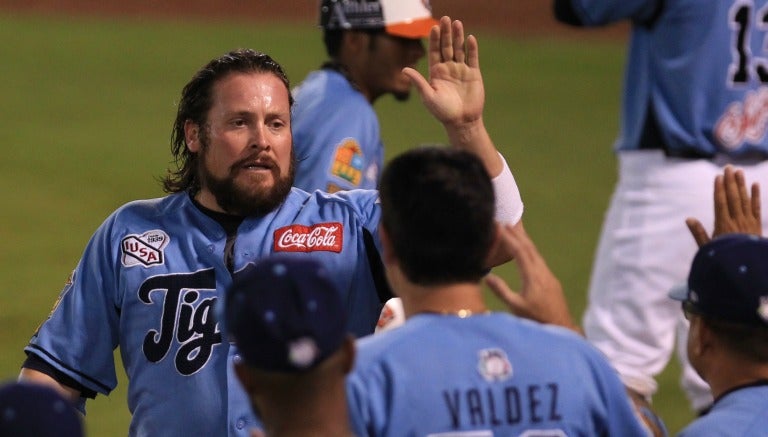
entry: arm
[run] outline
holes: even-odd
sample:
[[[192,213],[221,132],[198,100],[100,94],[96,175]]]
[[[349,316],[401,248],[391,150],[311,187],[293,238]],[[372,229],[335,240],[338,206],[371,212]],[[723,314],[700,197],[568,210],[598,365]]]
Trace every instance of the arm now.
[[[521,223],[514,225],[499,226],[501,244],[507,246],[507,250],[513,253],[521,278],[521,290],[517,292],[511,290],[501,278],[495,275],[488,275],[485,281],[489,287],[516,315],[541,322],[561,326],[583,335],[582,329],[573,322],[560,282],[549,269],[545,261],[524,229]],[[651,407],[647,400],[628,389],[627,393],[632,405],[634,415],[651,437],[666,437],[667,433],[664,423]],[[618,430],[628,426],[627,415],[616,417]]]
[[[478,46],[476,38],[470,35],[465,41],[462,21],[451,21],[449,17],[442,17],[439,26],[433,27],[429,39],[428,61],[429,65],[429,81],[413,68],[406,68],[402,71],[409,77],[419,93],[423,104],[443,126],[453,147],[465,148],[480,157],[492,178],[499,175],[503,168],[503,162],[484,126],[482,115],[484,104],[484,87],[479,66]]]
[[[759,184],[755,183],[751,184],[751,195],[747,190],[746,182],[743,172],[729,165],[725,167],[723,175],[717,175],[714,184],[714,204],[715,220],[713,233],[710,237],[699,220],[693,217],[686,219],[686,224],[696,242],[700,246],[721,235],[731,233],[744,233],[762,236],[762,228]]]
[[[462,21],[453,21],[448,17],[442,17],[439,26],[434,26],[430,34],[428,55],[429,81],[413,68],[406,68],[402,71],[409,77],[418,91],[424,105],[435,118],[443,125],[452,146],[468,150],[479,157],[493,180],[496,199],[496,220],[505,223],[516,223],[520,221],[523,211],[523,205],[517,185],[502,156],[496,148],[485,127],[482,116],[484,105],[484,86],[479,66],[479,52],[476,38],[470,35],[465,39]],[[511,254],[496,251],[488,257],[491,266],[499,265],[511,259]]]
[[[22,368],[18,380],[27,382],[36,383],[49,386],[55,389],[66,398],[72,401],[76,406],[81,396],[80,391],[62,384],[57,381],[52,377],[42,372],[27,368]]]

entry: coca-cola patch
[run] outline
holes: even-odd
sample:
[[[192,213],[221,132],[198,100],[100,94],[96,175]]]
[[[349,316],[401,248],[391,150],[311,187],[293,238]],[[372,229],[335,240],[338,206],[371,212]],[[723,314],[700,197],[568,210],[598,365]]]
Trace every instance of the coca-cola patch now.
[[[341,252],[343,245],[343,225],[338,222],[332,222],[328,223],[322,223],[309,226],[295,224],[277,229],[274,233],[274,252],[303,252],[322,251]]]
[[[127,267],[138,265],[149,267],[155,265],[160,265],[164,263],[164,249],[169,241],[169,236],[164,232],[160,230],[151,230],[140,235],[132,234],[125,237],[121,242],[122,258],[122,264]]]

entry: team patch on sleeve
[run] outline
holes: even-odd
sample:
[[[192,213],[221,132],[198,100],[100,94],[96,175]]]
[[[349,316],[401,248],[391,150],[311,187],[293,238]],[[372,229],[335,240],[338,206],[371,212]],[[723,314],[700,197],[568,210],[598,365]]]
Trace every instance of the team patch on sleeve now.
[[[167,245],[169,241],[169,236],[164,232],[160,230],[151,230],[140,235],[134,234],[129,235],[124,238],[121,243],[122,257],[122,264],[126,267],[140,265],[146,267],[150,267],[156,265],[160,265],[164,263],[164,249]]]
[[[363,172],[364,160],[362,150],[357,141],[352,138],[346,138],[337,145],[331,169],[331,174],[347,181],[355,185],[359,185],[361,181]]]
[[[339,222],[329,222],[308,226],[295,224],[277,229],[274,233],[274,241],[273,248],[275,252],[300,252],[329,251],[339,253],[343,247],[343,225]]]

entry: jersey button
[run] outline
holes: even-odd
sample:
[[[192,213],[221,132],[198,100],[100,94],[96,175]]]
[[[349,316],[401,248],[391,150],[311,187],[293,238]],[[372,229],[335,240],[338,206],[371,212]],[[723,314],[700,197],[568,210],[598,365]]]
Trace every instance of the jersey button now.
[[[239,419],[236,424],[236,426],[238,430],[242,430],[245,426],[245,422],[243,419]]]

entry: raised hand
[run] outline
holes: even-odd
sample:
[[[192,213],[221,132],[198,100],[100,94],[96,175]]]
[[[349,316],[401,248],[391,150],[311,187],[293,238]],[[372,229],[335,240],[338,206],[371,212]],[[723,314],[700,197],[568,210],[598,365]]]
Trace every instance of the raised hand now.
[[[458,20],[452,22],[449,17],[445,16],[440,19],[439,26],[434,26],[430,33],[428,50],[429,80],[425,79],[419,72],[412,68],[406,68],[402,71],[409,77],[419,93],[424,104],[431,113],[444,125],[461,125],[475,122],[481,119],[483,110],[485,93],[479,65],[478,46],[476,38],[470,35],[465,41],[463,23]]]
[[[517,292],[510,289],[508,285],[497,275],[489,274],[485,280],[486,285],[518,316],[544,323],[562,326],[580,333],[582,332],[573,322],[560,282],[551,271],[533,242],[520,224],[499,226],[501,244],[514,255],[521,279],[521,290]]]
[[[714,230],[712,236],[708,235],[704,227],[697,218],[686,218],[686,224],[696,242],[700,246],[720,235],[731,233],[743,233],[762,236],[762,228],[759,184],[755,183],[751,185],[751,193],[747,191],[747,186],[743,172],[729,165],[725,167],[723,175],[717,175],[714,184],[714,201],[715,217]]]

